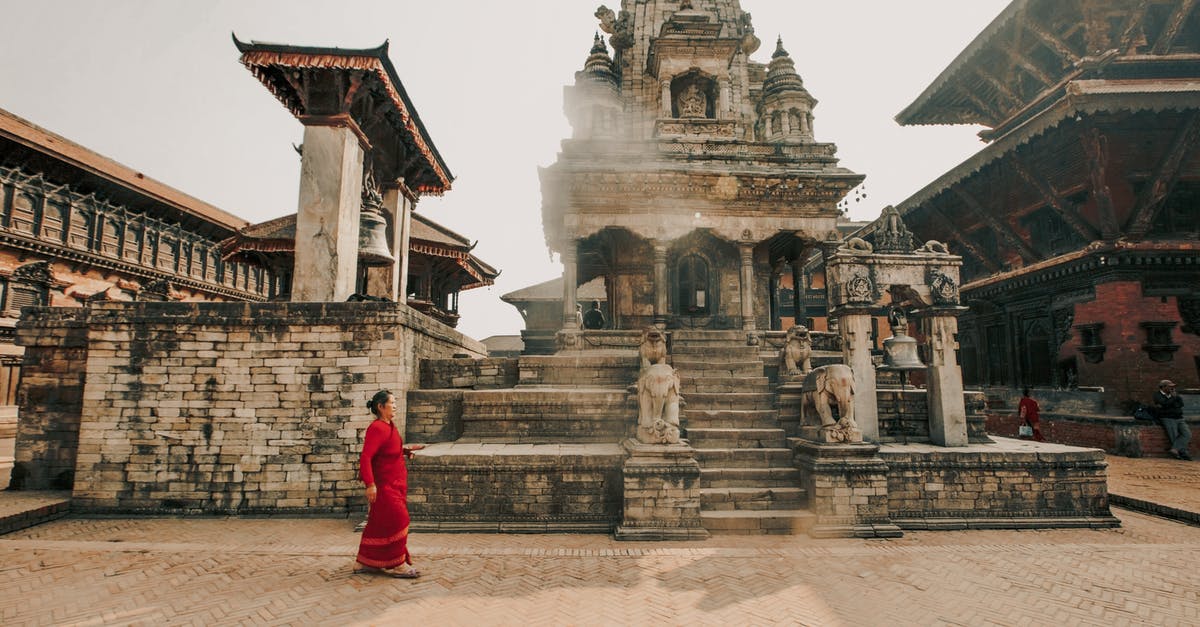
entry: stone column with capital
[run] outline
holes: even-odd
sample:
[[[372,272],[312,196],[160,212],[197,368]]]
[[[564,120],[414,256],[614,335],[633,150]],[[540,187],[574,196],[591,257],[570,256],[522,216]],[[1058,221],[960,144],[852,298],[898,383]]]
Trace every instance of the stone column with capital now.
[[[581,328],[576,314],[577,294],[577,242],[571,239],[561,252],[561,259],[563,266],[563,331],[577,331]]]
[[[807,325],[806,297],[807,287],[803,270],[805,261],[808,254],[808,248],[798,241],[795,246],[795,258],[791,264],[793,291],[793,299],[794,321],[796,325]]]
[[[673,117],[672,109],[673,105],[671,97],[671,85],[670,80],[666,79],[661,81],[661,103],[662,105],[660,114],[662,118],[669,118]]]
[[[653,251],[654,277],[654,325],[660,328],[665,328],[668,320],[667,248],[665,242],[658,240],[652,241]]]
[[[354,293],[358,263],[358,243],[364,154],[357,134],[347,126],[306,125],[304,135],[291,296],[293,301],[342,302]]]
[[[958,308],[948,308],[929,311],[926,319],[929,347],[930,363],[926,370],[927,374],[929,425],[930,436],[934,443],[944,446],[966,446],[968,442],[968,432],[961,370],[955,358]]]
[[[870,337],[871,333],[871,318],[870,311],[866,309],[850,309],[836,312],[841,337],[844,363],[851,368],[854,378],[854,417],[865,439],[878,442],[879,432],[876,386],[876,373],[871,357]]]
[[[743,330],[752,331],[756,329],[754,306],[754,294],[753,242],[744,242],[739,242],[741,262],[740,282],[742,326]]]

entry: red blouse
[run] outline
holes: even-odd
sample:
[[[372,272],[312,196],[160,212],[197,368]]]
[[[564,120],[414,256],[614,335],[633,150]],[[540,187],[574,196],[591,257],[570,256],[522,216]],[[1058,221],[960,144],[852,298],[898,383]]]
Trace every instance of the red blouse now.
[[[402,438],[394,425],[376,419],[368,426],[360,459],[360,470],[361,478],[368,487],[374,484],[390,485],[398,481],[405,485],[407,473]]]

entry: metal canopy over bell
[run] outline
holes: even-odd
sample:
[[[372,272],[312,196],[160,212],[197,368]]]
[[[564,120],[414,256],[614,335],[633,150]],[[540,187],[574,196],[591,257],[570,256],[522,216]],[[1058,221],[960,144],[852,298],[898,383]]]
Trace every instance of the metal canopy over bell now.
[[[387,243],[387,220],[377,212],[364,207],[360,214],[360,225],[358,245],[358,255],[359,263],[366,266],[386,266],[394,264],[395,260]]]

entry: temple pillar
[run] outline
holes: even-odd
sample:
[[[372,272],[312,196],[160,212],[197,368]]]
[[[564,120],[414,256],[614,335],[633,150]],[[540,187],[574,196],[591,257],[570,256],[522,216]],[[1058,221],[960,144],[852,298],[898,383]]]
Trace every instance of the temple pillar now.
[[[662,102],[661,115],[662,118],[669,118],[673,117],[672,111],[671,90],[670,80],[665,79],[661,81],[661,104]]]
[[[939,308],[928,312],[926,323],[930,362],[927,368],[927,383],[930,438],[934,443],[944,446],[966,446],[969,442],[961,370],[955,358],[958,308]]]
[[[358,135],[348,126],[306,125],[302,158],[291,296],[293,301],[342,302],[354,293],[358,263],[358,241],[364,155]]]
[[[754,314],[754,304],[753,299],[754,287],[753,252],[754,242],[739,242],[739,248],[741,260],[741,270],[740,277],[742,326],[743,330],[751,331],[757,329]]]
[[[368,268],[366,293],[373,296],[382,296],[396,302],[404,302],[407,286],[408,254],[408,231],[411,219],[411,206],[397,185],[388,185],[383,190],[383,203],[382,210],[388,222],[388,246],[394,260],[393,265]]]
[[[841,337],[844,363],[852,369],[854,381],[854,392],[853,403],[855,420],[865,439],[878,442],[879,435],[878,414],[876,392],[876,373],[871,357],[871,315],[869,309],[849,309],[836,312],[839,319],[838,325]]]
[[[577,242],[572,238],[561,253],[561,259],[563,266],[563,330],[579,330],[580,326],[576,315],[577,293]]]
[[[807,287],[803,271],[808,249],[797,240],[795,247],[795,257],[791,264],[793,292],[794,321],[796,325],[807,325],[806,297]]]
[[[668,306],[667,251],[666,243],[655,239],[652,243],[653,249],[654,281],[654,325],[660,328],[665,328],[668,318]]]
[[[781,112],[781,131],[783,136],[786,137],[791,134],[791,119],[790,112],[785,110]]]

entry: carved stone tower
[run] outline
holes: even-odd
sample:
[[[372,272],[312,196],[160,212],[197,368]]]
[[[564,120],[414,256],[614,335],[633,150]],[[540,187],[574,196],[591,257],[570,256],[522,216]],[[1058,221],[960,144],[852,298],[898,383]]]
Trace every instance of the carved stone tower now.
[[[780,41],[769,65],[749,59],[760,45],[749,16],[736,0],[623,0],[619,14],[602,6],[596,13],[614,51],[611,59],[602,38],[597,34],[583,68],[564,92],[565,112],[574,130],[554,164],[542,170],[543,225],[549,249],[560,254],[564,265],[563,329],[569,334],[578,329],[573,306],[576,286],[601,275],[605,280],[614,328],[635,328],[652,324],[675,328],[756,330],[768,327],[777,315],[772,271],[805,256],[810,247],[835,233],[838,201],[864,178],[837,165],[836,145],[815,141],[812,110],[817,101],[808,93]]]

